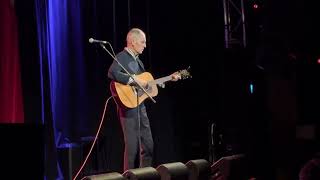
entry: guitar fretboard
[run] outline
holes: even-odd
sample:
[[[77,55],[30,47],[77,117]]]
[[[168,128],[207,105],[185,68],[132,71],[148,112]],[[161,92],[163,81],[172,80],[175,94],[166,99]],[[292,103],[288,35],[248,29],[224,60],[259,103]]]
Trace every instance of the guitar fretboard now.
[[[150,85],[161,84],[168,81],[172,80],[172,78],[169,74],[169,76],[167,76],[153,80],[154,81],[149,82]]]

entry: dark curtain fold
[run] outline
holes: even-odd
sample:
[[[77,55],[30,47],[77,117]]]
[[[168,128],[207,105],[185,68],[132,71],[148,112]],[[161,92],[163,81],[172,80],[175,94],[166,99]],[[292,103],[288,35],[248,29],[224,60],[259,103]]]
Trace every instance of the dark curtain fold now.
[[[41,114],[42,120],[45,125],[45,159],[44,157],[45,163],[45,179],[51,180],[55,179],[62,178],[61,171],[62,170],[58,171],[59,165],[57,158],[57,152],[56,148],[54,134],[55,136],[55,124],[53,120],[52,115],[50,96],[50,82],[48,61],[49,57],[49,49],[47,46],[48,37],[47,30],[47,26],[48,21],[47,16],[47,10],[46,12],[48,2],[45,0],[43,1],[36,1],[35,6],[37,26],[38,42],[40,71],[41,87]]]
[[[14,6],[13,1],[7,0],[0,0],[0,22],[2,25],[0,29],[0,100],[0,123],[24,123],[24,116],[22,94],[22,89],[20,72],[20,68],[19,57],[17,20]]]
[[[83,52],[84,40],[82,36],[81,1],[62,1],[36,0],[35,7],[37,23],[37,29],[39,49],[39,57],[41,77],[42,110],[42,118],[46,128],[46,155],[45,159],[46,171],[46,179],[63,179],[67,172],[62,162],[64,160],[61,154],[68,148],[79,148],[81,137],[92,135],[89,132],[91,122],[88,117],[90,107],[89,96],[87,90],[88,86],[86,78],[86,71]]]

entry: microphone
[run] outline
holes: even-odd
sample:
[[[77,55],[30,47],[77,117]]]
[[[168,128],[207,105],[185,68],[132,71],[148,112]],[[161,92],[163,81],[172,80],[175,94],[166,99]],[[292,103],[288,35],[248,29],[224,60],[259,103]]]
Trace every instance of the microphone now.
[[[107,41],[99,40],[95,40],[97,39],[90,38],[89,41],[89,43],[96,43],[107,44]]]

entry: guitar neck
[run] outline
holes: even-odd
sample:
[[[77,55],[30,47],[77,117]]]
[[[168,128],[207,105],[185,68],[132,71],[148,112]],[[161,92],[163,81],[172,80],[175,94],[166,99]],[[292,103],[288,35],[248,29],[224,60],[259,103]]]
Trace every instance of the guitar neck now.
[[[153,80],[154,81],[148,83],[155,84],[161,84],[165,82],[173,80],[171,79],[173,78],[169,75],[170,76],[167,76]]]

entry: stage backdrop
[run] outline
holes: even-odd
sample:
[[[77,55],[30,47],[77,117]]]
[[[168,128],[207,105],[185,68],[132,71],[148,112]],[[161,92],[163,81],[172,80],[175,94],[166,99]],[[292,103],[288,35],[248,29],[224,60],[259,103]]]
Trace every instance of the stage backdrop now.
[[[115,53],[121,51],[125,45],[126,32],[133,27],[138,27],[144,30],[147,36],[147,48],[141,57],[148,71],[152,72],[155,78],[166,76],[177,70],[191,67],[194,79],[181,81],[175,83],[168,83],[165,89],[161,89],[156,105],[148,100],[147,104],[155,142],[155,166],[164,163],[207,157],[207,138],[208,124],[217,116],[207,112],[213,107],[203,106],[208,98],[198,98],[196,94],[210,94],[209,82],[217,79],[215,68],[219,66],[209,67],[208,62],[216,64],[215,58],[219,49],[223,47],[222,38],[219,34],[222,30],[210,28],[213,23],[217,23],[214,8],[205,3],[198,5],[175,2],[125,1],[69,1],[35,0],[34,7],[34,14],[36,25],[37,52],[39,60],[38,66],[39,76],[41,120],[46,125],[47,131],[46,139],[47,147],[46,165],[47,177],[61,177],[66,170],[59,158],[61,153],[67,148],[76,148],[84,143],[87,149],[90,143],[86,141],[94,136],[102,116],[105,101],[110,95],[107,71],[113,60],[100,46],[88,43],[90,37],[109,41]],[[121,171],[123,143],[120,125],[115,116],[115,104],[111,101],[108,105],[104,125],[97,146],[86,167],[97,172],[114,171]],[[190,14],[189,10],[195,8],[201,13]],[[204,86],[197,88],[190,83],[198,82]],[[206,96],[213,100],[216,96],[216,92],[211,96]],[[20,7],[31,6],[23,2]],[[37,116],[29,114],[28,118]],[[194,28],[199,29],[196,34]],[[216,44],[220,47],[213,48]]]
[[[20,68],[19,55],[18,32],[18,28],[14,5],[14,1],[6,0],[2,0],[0,3],[0,22],[2,25],[0,29],[0,100],[0,123],[24,123],[24,116],[22,94],[21,75]]]

